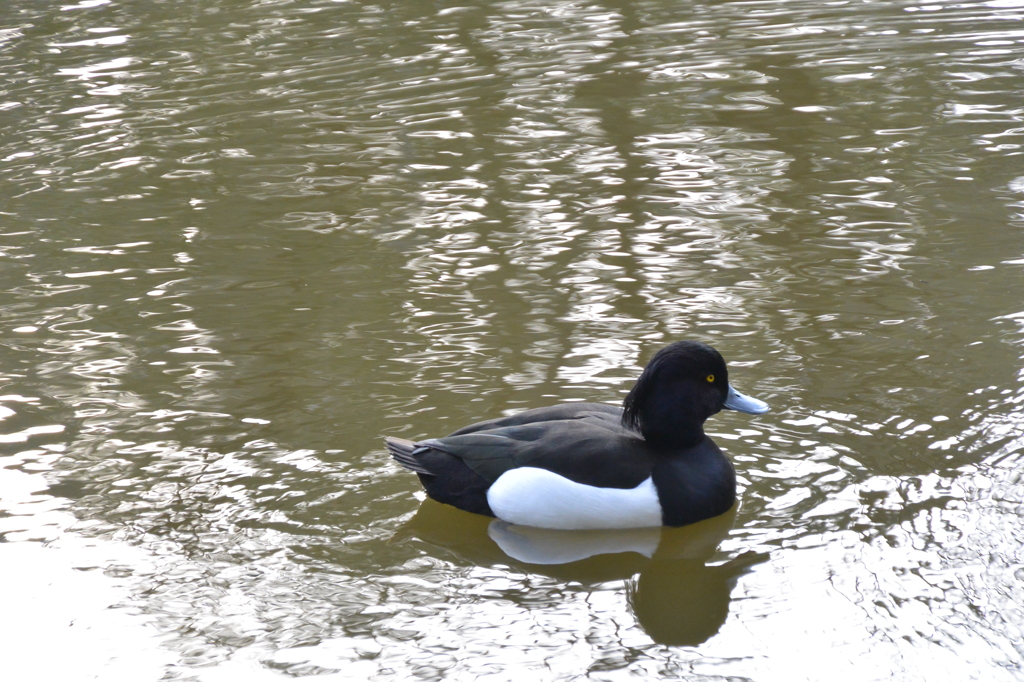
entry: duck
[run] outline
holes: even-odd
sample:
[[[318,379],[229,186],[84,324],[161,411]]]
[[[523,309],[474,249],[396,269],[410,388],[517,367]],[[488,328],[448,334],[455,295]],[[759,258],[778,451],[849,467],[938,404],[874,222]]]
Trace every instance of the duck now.
[[[466,426],[446,436],[417,441],[388,436],[384,443],[394,461],[417,475],[428,497],[438,502],[512,524],[562,530],[585,530],[683,526],[724,514],[736,504],[736,476],[732,463],[703,429],[706,420],[723,409],[758,415],[770,410],[765,402],[742,394],[730,385],[726,362],[716,349],[700,341],[682,340],[662,348],[652,357],[621,405],[575,402],[536,408]]]

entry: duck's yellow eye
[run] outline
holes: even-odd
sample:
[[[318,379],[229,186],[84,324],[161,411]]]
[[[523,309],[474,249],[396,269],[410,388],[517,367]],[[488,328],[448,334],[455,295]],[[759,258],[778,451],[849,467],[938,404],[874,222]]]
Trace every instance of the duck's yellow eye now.
[[[707,382],[712,383],[715,381],[715,377],[713,374],[709,374],[706,378]]]

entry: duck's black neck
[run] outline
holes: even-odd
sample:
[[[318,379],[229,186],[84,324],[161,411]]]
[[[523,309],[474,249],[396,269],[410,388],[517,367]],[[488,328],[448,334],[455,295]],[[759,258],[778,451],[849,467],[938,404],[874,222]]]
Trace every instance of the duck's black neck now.
[[[684,416],[676,415],[675,421],[667,422],[659,419],[650,423],[644,423],[640,431],[645,441],[657,450],[677,451],[683,449],[690,449],[702,443],[706,438],[703,428],[703,420],[693,419],[688,419]]]
[[[708,416],[717,410],[699,401],[685,400],[684,396],[667,392],[639,396],[632,392],[624,402],[624,410],[622,420],[624,426],[640,433],[651,446],[659,450],[678,450],[694,447],[706,439],[703,425]]]

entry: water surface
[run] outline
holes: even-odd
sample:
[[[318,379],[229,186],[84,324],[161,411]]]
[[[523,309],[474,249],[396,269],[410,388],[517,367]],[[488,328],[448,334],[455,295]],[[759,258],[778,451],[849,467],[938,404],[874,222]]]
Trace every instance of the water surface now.
[[[226,680],[316,676],[320,679],[633,679],[1020,680],[1024,658],[1024,487],[1019,474],[1024,434],[1022,265],[1024,5],[1014,0],[926,4],[907,2],[397,2],[206,0],[178,3],[90,0],[61,6],[9,0],[0,11],[0,310],[3,328],[0,350],[0,570],[14,607],[2,639],[12,644],[7,669],[26,679]],[[559,401],[619,402],[649,356],[680,337],[708,340],[729,359],[733,383],[774,407],[767,415],[718,414],[708,428],[738,468],[742,502],[733,515],[686,529],[548,536],[423,502],[415,479],[387,459],[380,436],[433,437],[478,420]],[[63,646],[76,666],[50,659]]]

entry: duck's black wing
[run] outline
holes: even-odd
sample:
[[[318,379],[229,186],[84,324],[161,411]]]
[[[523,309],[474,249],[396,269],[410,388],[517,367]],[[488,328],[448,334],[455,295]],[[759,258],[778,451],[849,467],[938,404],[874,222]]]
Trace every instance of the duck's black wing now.
[[[424,459],[425,452],[429,447],[428,443],[438,444],[443,440],[471,434],[482,434],[482,440],[462,439],[452,442],[450,447],[436,447],[437,452],[458,451],[473,461],[496,460],[492,467],[480,466],[486,470],[493,470],[490,482],[509,469],[519,465],[507,457],[517,449],[506,441],[511,437],[514,441],[517,435],[525,435],[528,440],[535,440],[544,434],[507,434],[500,429],[524,425],[580,419],[590,419],[594,424],[618,432],[622,413],[622,407],[600,403],[565,403],[558,405],[524,411],[511,416],[498,418],[476,423],[457,430],[445,438],[419,442],[393,437],[385,437],[386,447],[393,458],[406,469],[422,475],[438,475],[437,466],[431,469]],[[467,453],[479,447],[481,451],[475,455]],[[504,441],[493,441],[492,436],[507,439]],[[499,463],[507,459],[504,464]]]
[[[603,415],[568,419],[539,421],[516,425],[477,430],[422,442],[412,456],[421,467],[431,470],[435,468],[431,460],[447,455],[462,461],[471,470],[490,483],[510,469],[529,466],[546,469],[576,482],[600,487],[633,488],[650,476],[655,462],[654,456],[640,437],[622,428],[616,420],[609,420]]]
[[[469,425],[449,434],[449,437],[508,427],[539,423],[589,418],[607,422],[610,428],[614,428],[621,420],[622,407],[601,403],[563,403],[552,406],[527,410],[508,417],[497,418]]]

